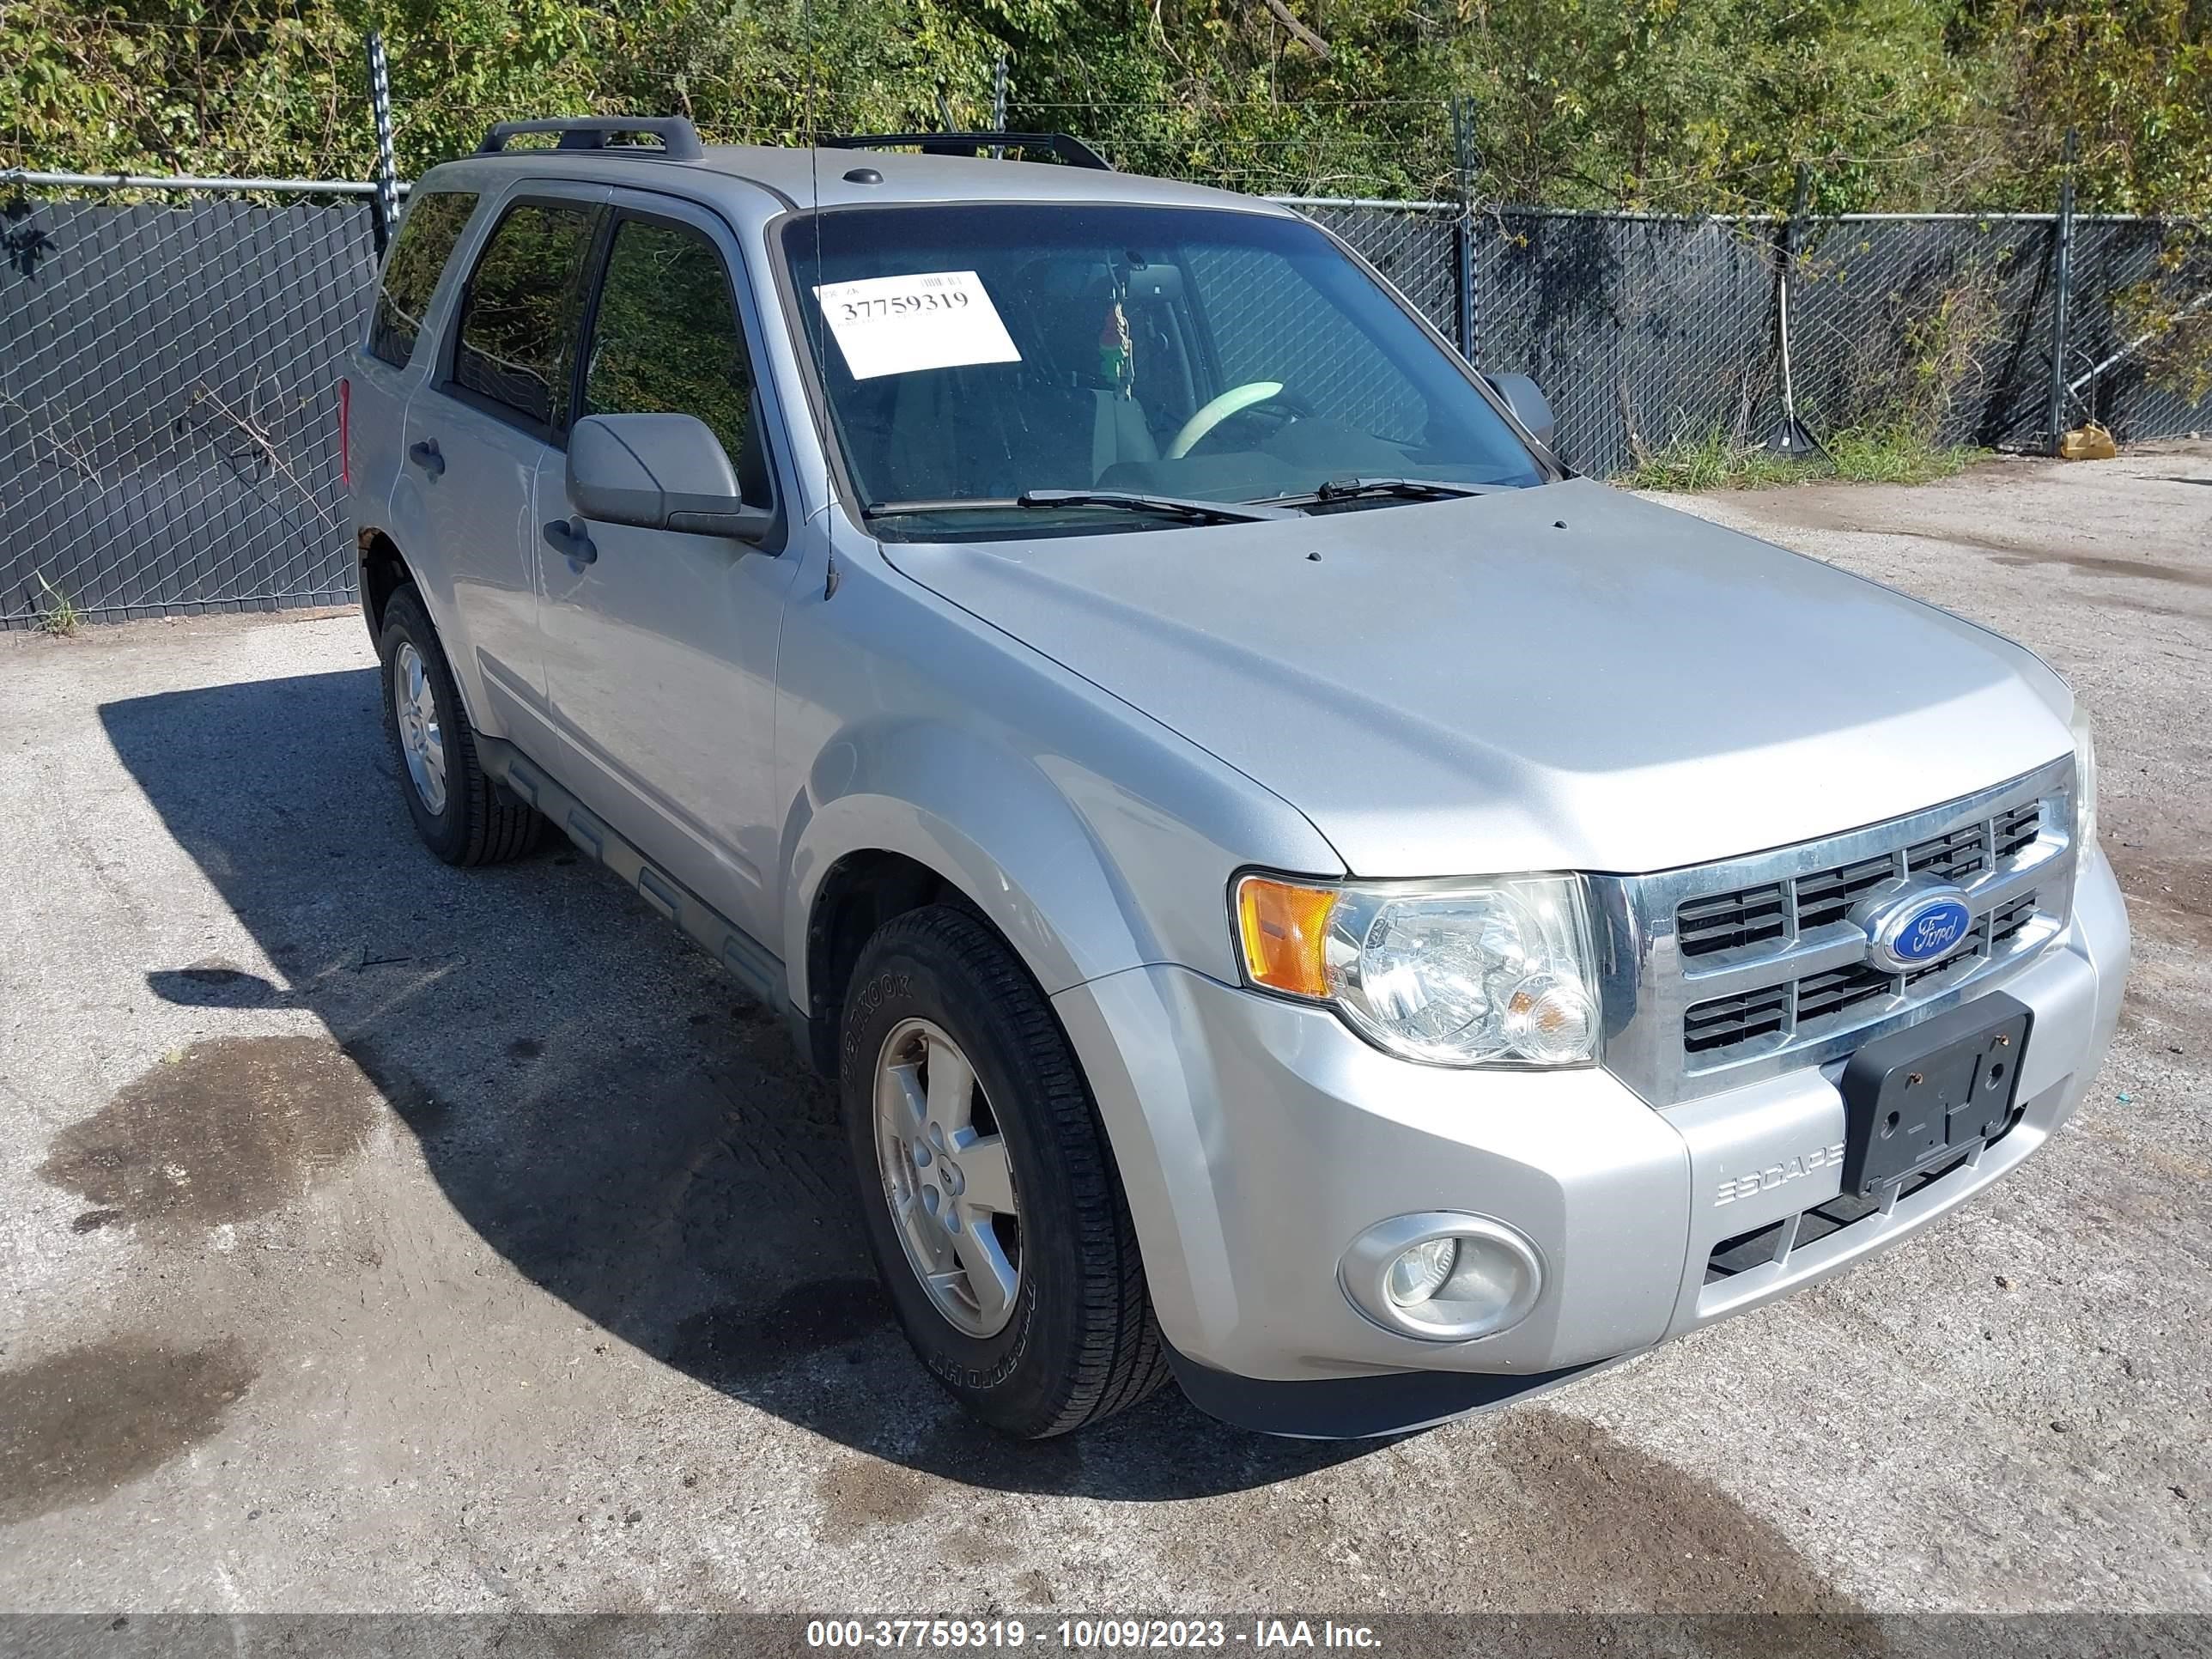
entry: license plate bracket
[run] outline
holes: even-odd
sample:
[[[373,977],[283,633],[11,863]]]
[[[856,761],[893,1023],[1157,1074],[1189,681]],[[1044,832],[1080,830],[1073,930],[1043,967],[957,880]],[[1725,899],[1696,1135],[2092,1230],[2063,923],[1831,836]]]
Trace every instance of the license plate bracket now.
[[[1847,1122],[1842,1189],[1864,1199],[2001,1134],[2010,1126],[2033,1010],[2015,998],[1997,992],[1862,1047],[1847,1062],[1841,1082]]]

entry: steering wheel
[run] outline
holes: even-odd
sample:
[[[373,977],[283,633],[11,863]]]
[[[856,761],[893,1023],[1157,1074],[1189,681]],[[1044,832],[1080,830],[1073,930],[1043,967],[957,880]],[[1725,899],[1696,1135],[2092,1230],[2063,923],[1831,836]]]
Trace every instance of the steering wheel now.
[[[1164,459],[1181,459],[1224,421],[1247,410],[1280,398],[1285,390],[1283,382],[1258,380],[1237,386],[1212,398],[1193,414],[1176,434],[1163,456]]]

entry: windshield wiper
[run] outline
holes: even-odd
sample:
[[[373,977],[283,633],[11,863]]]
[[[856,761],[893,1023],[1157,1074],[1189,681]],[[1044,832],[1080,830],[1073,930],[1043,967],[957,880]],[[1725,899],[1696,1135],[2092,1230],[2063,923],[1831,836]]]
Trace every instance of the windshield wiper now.
[[[1129,492],[1066,489],[1031,489],[1018,496],[915,499],[870,503],[864,511],[868,518],[989,511],[1040,510],[1064,507],[1095,507],[1170,517],[1195,525],[1259,521],[1297,516],[1286,509],[1266,505],[1214,502]]]
[[[1277,498],[1325,504],[1368,498],[1391,497],[1412,500],[1431,500],[1478,496],[1514,488],[1507,485],[1468,483],[1415,477],[1346,477],[1322,482],[1309,496]]]
[[[1195,523],[1252,522],[1293,516],[1283,509],[1261,504],[1226,503],[1139,493],[1109,490],[1031,489],[1017,498],[1023,507],[1085,507],[1088,506],[1175,515]]]

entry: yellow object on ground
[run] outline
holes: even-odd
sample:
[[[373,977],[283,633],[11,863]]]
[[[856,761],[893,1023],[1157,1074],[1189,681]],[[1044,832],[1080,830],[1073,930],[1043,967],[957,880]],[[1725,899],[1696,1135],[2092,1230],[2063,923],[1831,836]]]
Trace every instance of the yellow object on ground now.
[[[2099,422],[2091,422],[2064,434],[2060,448],[2061,458],[2071,460],[2110,459],[2117,456],[2117,445],[2110,431]]]

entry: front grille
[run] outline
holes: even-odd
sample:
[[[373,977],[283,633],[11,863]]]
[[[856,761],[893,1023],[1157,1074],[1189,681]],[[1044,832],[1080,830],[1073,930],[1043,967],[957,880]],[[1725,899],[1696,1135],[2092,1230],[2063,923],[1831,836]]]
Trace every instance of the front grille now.
[[[1799,1022],[1802,1023],[1824,1018],[1877,998],[1893,994],[1896,981],[1890,975],[1861,964],[1809,975],[1796,983]]]
[[[1983,826],[1976,823],[1965,825],[1949,834],[1917,843],[1906,850],[1907,870],[1913,873],[1932,873],[1961,884],[1990,866]]]
[[[1969,965],[2002,948],[2034,920],[2037,896],[2031,891],[1977,921],[1964,948],[1945,960],[1897,976],[1862,963],[1821,971],[1795,981],[1794,1023],[1802,1026],[1831,1019],[1866,1004],[1894,996],[1908,996],[1933,979],[1959,977]],[[1771,1037],[1792,1023],[1792,982],[1785,981],[1692,1005],[1684,1018],[1683,1048],[1693,1057]]]
[[[2033,844],[2040,833],[2041,801],[2030,801],[1988,820],[1966,823],[1947,833],[1915,842],[1904,850],[1905,872],[1935,875],[1963,886]],[[1683,902],[1676,911],[1678,952],[1687,958],[1783,938],[1787,931],[1784,884],[1772,882]],[[1806,930],[1841,921],[1860,896],[1897,873],[1895,855],[1887,853],[1796,879],[1799,928]]]
[[[2056,937],[2071,908],[2075,860],[2070,842],[2072,768],[2070,757],[1980,794],[1873,827],[1758,854],[1650,875],[1589,878],[1616,956],[1622,1013],[1607,1031],[1606,1065],[1654,1104],[1669,1104],[1798,1065],[1820,1065],[1846,1054],[1869,1036],[1905,1024],[1931,999],[1952,998]],[[1942,962],[1896,974],[1873,966],[1850,909],[1878,885],[1909,875],[1948,881],[1964,890],[1973,921],[1967,942]]]
[[[1996,856],[2000,860],[2012,857],[2032,844],[2039,836],[2042,818],[2042,802],[2031,802],[2000,815],[1996,821]]]
[[[2036,895],[2032,892],[1991,914],[1982,925],[1987,931],[1987,944],[2002,945],[2021,932],[2033,921],[2036,912]]]
[[[1687,902],[1678,908],[1676,921],[1679,948],[1685,956],[1696,956],[1783,937],[1785,928],[1783,886],[1773,883]]]
[[[1865,963],[1851,963],[1692,1005],[1684,1016],[1682,1039],[1685,1054],[1697,1057],[1747,1045],[1792,1028],[1825,1025],[1855,1009],[1893,998],[1908,998],[1933,981],[1953,981],[2006,946],[2033,921],[2037,911],[2037,895],[2030,891],[1977,921],[1964,947],[1942,961],[1897,975]]]
[[[1684,1048],[1692,1054],[1735,1045],[1781,1030],[1788,1020],[1790,1001],[1787,986],[1775,986],[1696,1005],[1685,1017]]]
[[[1851,905],[1872,888],[1896,874],[1894,856],[1887,854],[1800,879],[1797,884],[1800,930],[1830,925],[1844,920]]]

